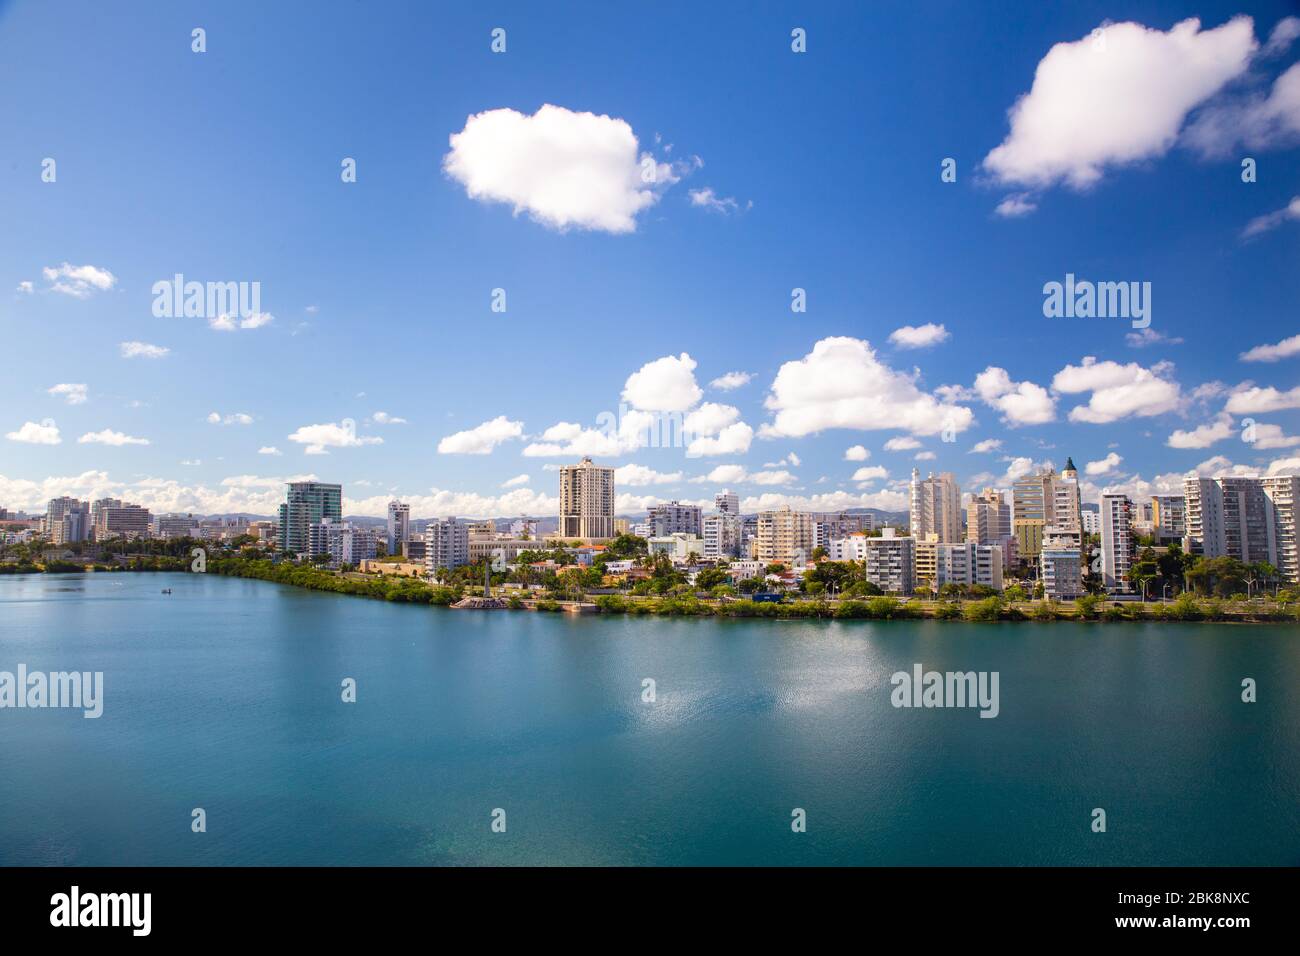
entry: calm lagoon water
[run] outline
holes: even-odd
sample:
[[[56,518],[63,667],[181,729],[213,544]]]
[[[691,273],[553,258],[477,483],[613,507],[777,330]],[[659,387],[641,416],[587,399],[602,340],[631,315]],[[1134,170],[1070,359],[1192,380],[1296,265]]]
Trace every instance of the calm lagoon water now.
[[[104,715],[96,721],[67,710],[0,710],[0,864],[326,864],[833,864],[1300,865],[1300,636],[1296,628],[1204,625],[1078,625],[727,621],[454,611],[398,605],[210,575],[98,574],[0,577],[0,669],[103,671]],[[889,675],[919,662],[927,669],[1000,672],[1000,716],[981,720],[975,710],[893,708]],[[1259,703],[1240,702],[1243,677],[1258,681]],[[1108,812],[1107,833],[1089,831],[1094,806]],[[194,807],[207,810],[207,833],[189,829]],[[791,810],[806,809],[807,833],[791,832]],[[356,679],[358,702],[342,703],[340,684]],[[642,679],[656,680],[657,702],[642,702]],[[493,809],[506,810],[506,833],[490,830]]]

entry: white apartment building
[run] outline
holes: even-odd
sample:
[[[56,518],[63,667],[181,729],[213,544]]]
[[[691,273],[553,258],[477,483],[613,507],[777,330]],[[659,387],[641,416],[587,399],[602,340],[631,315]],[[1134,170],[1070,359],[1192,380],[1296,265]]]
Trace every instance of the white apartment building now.
[[[469,538],[469,525],[454,518],[430,520],[424,531],[425,561],[427,572],[434,576],[439,569],[452,569],[470,563]]]
[[[559,475],[559,535],[567,539],[606,540],[614,537],[614,504],[615,498],[614,469],[595,465],[590,457],[584,457],[579,464],[561,467]]]
[[[1045,597],[1060,600],[1072,600],[1083,594],[1081,556],[1080,550],[1067,542],[1051,540],[1044,542],[1039,556],[1040,572],[1040,580],[1044,587]]]
[[[808,561],[815,546],[812,516],[805,512],[796,512],[787,507],[780,510],[759,513],[753,559],[769,564],[780,563],[790,567],[802,566]]]
[[[53,544],[58,545],[88,540],[91,533],[91,518],[90,505],[73,497],[64,497],[53,498],[48,502],[46,517],[46,530]]]
[[[917,469],[913,469],[910,488],[910,533],[916,540],[924,540],[933,533],[939,542],[959,542],[963,540],[962,527],[961,494],[955,475],[947,472],[921,479]]]
[[[741,533],[742,524],[739,515],[721,510],[718,514],[705,515],[702,520],[702,534],[704,550],[704,557],[713,560],[735,556],[740,553]]]
[[[831,540],[826,546],[830,560],[840,562],[862,562],[866,560],[867,543],[867,534],[853,534],[846,537]]]
[[[1012,534],[1011,512],[1010,503],[1006,501],[1002,493],[992,488],[985,488],[977,495],[972,495],[966,510],[966,541],[981,545],[990,545]]]
[[[687,563],[693,553],[697,558],[704,558],[704,541],[700,536],[681,533],[675,533],[671,535],[651,537],[648,541],[648,550],[651,555],[663,553],[667,555],[674,564]]]
[[[1300,476],[1247,477],[1243,476],[1204,478],[1192,475],[1184,478],[1185,520],[1184,551],[1207,557],[1229,556],[1246,563],[1266,562],[1277,568],[1283,581],[1300,584],[1300,565],[1296,551],[1297,529],[1295,502],[1300,492]]]
[[[1151,498],[1153,534],[1159,542],[1180,541],[1186,533],[1185,514],[1186,510],[1184,496],[1158,495]]]
[[[187,537],[198,537],[196,530],[201,521],[192,514],[183,515],[163,515],[154,519],[153,532],[157,537],[168,539]]]
[[[1107,591],[1114,593],[1131,593],[1133,589],[1130,574],[1135,552],[1135,542],[1132,526],[1133,505],[1125,494],[1103,494],[1101,498],[1100,521],[1102,580]]]
[[[394,555],[403,552],[404,546],[410,539],[410,506],[397,500],[393,500],[388,504],[387,513],[387,554]]]
[[[865,578],[885,592],[911,596],[915,588],[915,541],[911,536],[896,536],[896,529],[887,527],[882,530],[880,537],[866,538]]]
[[[715,495],[714,503],[716,512],[738,516],[740,515],[739,506],[739,498],[738,494],[725,490]]]
[[[700,536],[702,532],[701,510],[699,506],[683,504],[675,500],[650,507],[646,522],[650,527],[652,537],[665,537],[679,533]]]
[[[1003,544],[978,545],[972,542],[958,543],[940,543],[931,536],[930,540],[915,543],[915,586],[922,587],[927,581],[931,591],[936,592],[946,584],[971,585],[979,584],[1001,591],[1003,587]]]
[[[1099,510],[1091,508],[1081,509],[1081,520],[1082,530],[1088,534],[1096,535],[1101,533],[1101,518]]]
[[[374,558],[377,550],[378,536],[374,529],[331,518],[324,518],[319,522],[311,524],[309,530],[310,555],[329,555],[331,566],[336,567],[343,565],[359,565],[361,561]]]

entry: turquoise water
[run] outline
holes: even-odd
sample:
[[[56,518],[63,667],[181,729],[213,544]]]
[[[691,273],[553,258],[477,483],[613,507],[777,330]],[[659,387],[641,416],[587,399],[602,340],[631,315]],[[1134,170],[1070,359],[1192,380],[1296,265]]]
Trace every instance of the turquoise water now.
[[[1203,625],[978,625],[913,622],[721,621],[452,611],[392,604],[210,575],[100,574],[0,578],[0,669],[103,671],[104,715],[95,721],[69,710],[0,710],[0,864],[1069,864],[1300,864],[1300,641],[1295,628]],[[963,709],[895,709],[889,676],[918,662],[928,669],[1000,672],[1000,715],[990,720]],[[1259,703],[1240,703],[1241,678],[1258,681]],[[1107,810],[1107,833],[1089,831],[1094,807]],[[191,809],[207,811],[207,833],[191,833]],[[806,810],[807,833],[791,832],[791,810]],[[357,702],[341,702],[341,681],[357,681]],[[506,833],[491,832],[495,808],[506,810]],[[641,701],[644,678],[656,681],[656,702]]]

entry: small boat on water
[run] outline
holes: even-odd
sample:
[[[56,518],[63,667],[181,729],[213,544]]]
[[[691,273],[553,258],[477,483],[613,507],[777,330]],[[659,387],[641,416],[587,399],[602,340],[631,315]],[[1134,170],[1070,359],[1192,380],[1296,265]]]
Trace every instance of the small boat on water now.
[[[169,595],[172,593],[172,589],[168,588],[166,589],[162,589],[161,593],[165,595]]]

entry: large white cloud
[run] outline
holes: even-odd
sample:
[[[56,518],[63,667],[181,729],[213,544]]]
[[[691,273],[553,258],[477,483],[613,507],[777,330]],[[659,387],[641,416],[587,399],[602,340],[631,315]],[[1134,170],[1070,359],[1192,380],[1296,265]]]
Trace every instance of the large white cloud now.
[[[1165,442],[1169,447],[1183,449],[1201,449],[1232,436],[1233,432],[1232,416],[1222,412],[1213,421],[1202,424],[1190,430],[1175,430]]]
[[[327,423],[302,426],[288,436],[288,440],[307,446],[304,453],[314,455],[327,454],[326,447],[356,447],[383,443],[383,439],[376,436],[357,436],[354,423],[346,419],[341,423]]]
[[[78,439],[78,443],[87,444],[102,444],[117,447],[132,445],[149,445],[151,441],[147,439],[128,435],[122,432],[111,429],[104,429],[97,432],[89,432],[84,434]]]
[[[894,330],[889,337],[889,341],[898,348],[913,349],[927,348],[942,343],[950,338],[950,334],[943,324],[927,323],[920,326],[904,326]]]
[[[1230,395],[1225,406],[1226,411],[1233,414],[1244,415],[1274,412],[1289,409],[1300,408],[1300,385],[1284,392],[1271,386],[1261,387],[1245,383]]]
[[[917,387],[917,376],[898,372],[881,362],[868,342],[850,337],[832,337],[819,340],[804,358],[784,363],[778,371],[765,404],[776,416],[759,431],[763,437],[801,437],[831,428],[851,428],[869,430],[900,430],[920,435],[935,435],[948,427],[957,433],[969,427],[973,417],[970,409],[941,400]]]
[[[95,292],[109,290],[116,285],[117,279],[109,270],[91,265],[74,266],[65,262],[56,267],[45,267],[42,271],[44,277],[50,284],[50,290],[77,298],[86,298]]]
[[[659,472],[650,467],[634,463],[630,463],[615,469],[615,481],[616,487],[628,487],[678,483],[683,480],[684,474],[680,471],[669,473]]]
[[[1160,363],[1148,369],[1135,363],[1121,364],[1109,360],[1098,362],[1095,357],[1085,357],[1079,366],[1067,366],[1055,375],[1052,385],[1054,390],[1067,394],[1091,393],[1088,403],[1071,409],[1069,420],[1099,424],[1110,423],[1130,416],[1150,417],[1176,409],[1182,397],[1179,385],[1167,376],[1173,371],[1169,363]]]
[[[468,454],[483,455],[491,453],[499,444],[509,440],[521,438],[524,432],[522,422],[509,420],[506,416],[500,415],[493,419],[486,421],[472,429],[464,430],[442,438],[438,443],[437,450],[439,454]]]
[[[511,204],[516,215],[525,211],[536,221],[559,231],[573,227],[617,233],[634,232],[637,215],[654,204],[662,190],[680,178],[673,168],[639,151],[637,138],[625,120],[546,104],[531,116],[512,109],[496,109],[469,116],[462,131],[450,136],[450,151],[443,158],[443,169],[449,177],[463,185],[471,198]]]
[[[667,356],[648,362],[626,380],[622,395],[623,399],[635,408],[650,411],[687,411],[703,397],[703,391],[695,381],[694,371],[698,363],[684,352],[677,356]]]
[[[61,443],[60,431],[53,420],[47,419],[40,423],[27,421],[19,428],[13,431],[7,432],[5,436],[8,440],[31,444],[57,445]]]
[[[754,435],[752,427],[743,422],[736,422],[719,430],[715,436],[703,435],[693,438],[687,446],[687,457],[698,457],[731,454],[742,454],[748,451]]]
[[[1013,382],[1005,369],[991,365],[977,376],[974,390],[982,401],[1001,412],[1005,423],[1012,426],[1041,424],[1055,420],[1055,400],[1045,388],[1029,381]]]
[[[1300,333],[1273,344],[1268,344],[1256,346],[1239,355],[1240,361],[1253,362],[1275,362],[1285,358],[1300,355]]]
[[[52,396],[64,398],[65,402],[70,405],[84,404],[88,399],[88,388],[87,384],[69,383],[61,383],[51,387],[46,391]]]
[[[1186,132],[1187,143],[1205,155],[1215,157],[1233,156],[1238,149],[1260,150],[1274,145],[1291,144],[1300,136],[1300,64],[1296,64],[1277,78],[1268,94],[1250,94],[1213,105],[1201,113]]]
[[[1242,16],[1205,31],[1197,19],[1184,20],[1165,32],[1131,22],[1108,24],[1080,40],[1055,44],[1038,64],[1031,89],[1009,111],[1010,133],[985,159],[984,166],[1001,183],[1043,188],[1062,181],[1079,188],[1095,184],[1107,167],[1162,156],[1175,144],[1188,113],[1246,70],[1257,48],[1251,18]]]

